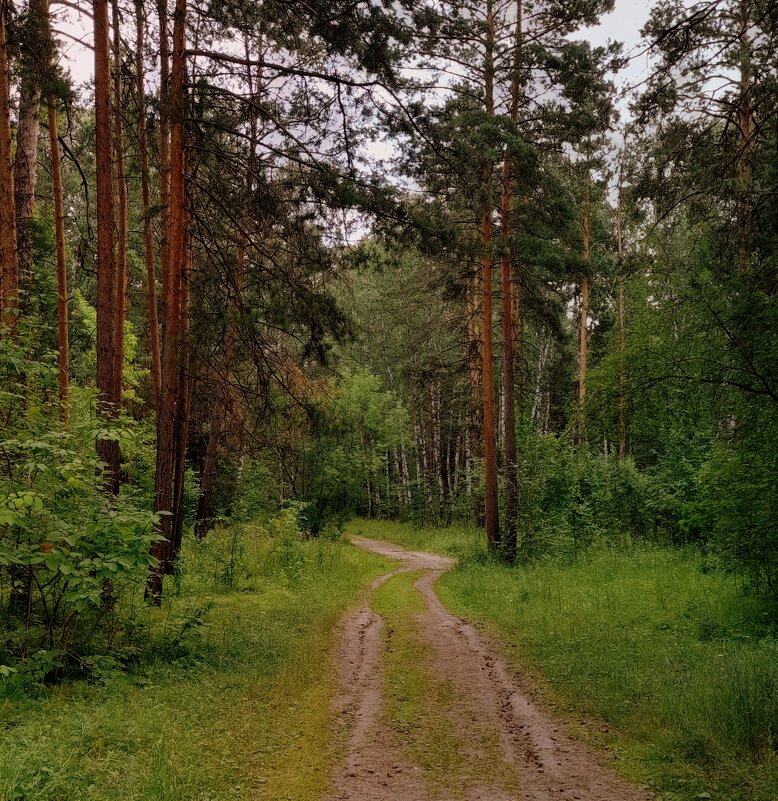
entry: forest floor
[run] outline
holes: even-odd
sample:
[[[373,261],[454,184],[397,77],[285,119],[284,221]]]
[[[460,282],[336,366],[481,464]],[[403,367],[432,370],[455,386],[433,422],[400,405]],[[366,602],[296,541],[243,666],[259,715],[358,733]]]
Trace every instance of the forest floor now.
[[[525,680],[511,672],[504,658],[494,651],[474,627],[451,613],[440,602],[433,588],[437,579],[456,564],[450,557],[417,551],[362,537],[353,537],[354,546],[400,562],[399,568],[376,579],[364,604],[345,618],[341,626],[338,662],[342,694],[335,700],[342,726],[346,728],[347,754],[336,774],[328,801],[424,801],[429,798],[504,801],[515,799],[575,801],[646,801],[649,792],[627,783],[604,764],[604,758],[566,732],[564,723],[552,717],[531,699]]]
[[[353,543],[309,538],[262,523],[219,528],[203,541],[186,538],[182,561],[162,609],[145,607],[139,587],[131,621],[134,645],[124,670],[15,691],[0,683],[0,801],[374,801],[451,801],[547,799],[629,801],[647,798],[647,786],[664,801],[775,801],[778,792],[778,604],[747,596],[705,553],[638,543],[624,548],[592,548],[573,557],[508,567],[486,555],[482,532],[463,527],[429,528],[383,521],[354,520],[346,530]]]

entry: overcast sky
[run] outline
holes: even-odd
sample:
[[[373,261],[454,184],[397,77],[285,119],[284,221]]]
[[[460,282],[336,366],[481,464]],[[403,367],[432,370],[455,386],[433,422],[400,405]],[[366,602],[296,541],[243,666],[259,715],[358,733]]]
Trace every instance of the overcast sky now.
[[[602,18],[601,24],[595,27],[582,29],[575,38],[586,38],[596,45],[603,45],[610,41],[622,41],[624,53],[630,60],[626,67],[620,72],[616,80],[617,87],[620,91],[637,86],[649,76],[649,61],[645,46],[641,41],[640,30],[646,23],[652,4],[651,0],[616,0],[614,11]],[[625,93],[617,103],[624,121],[628,115],[628,98]]]
[[[632,84],[640,81],[647,69],[646,55],[639,55],[639,31],[647,19],[650,3],[643,0],[616,0],[614,12],[604,16],[600,25],[580,31],[575,38],[587,38],[594,44],[604,44],[609,40],[622,41],[627,54],[635,54],[634,58],[619,80]],[[62,58],[69,67],[74,81],[79,85],[91,80],[93,61],[92,52],[68,38],[62,37]],[[87,41],[91,40],[91,20],[68,8],[63,8],[59,16],[60,20],[56,26],[62,32]]]

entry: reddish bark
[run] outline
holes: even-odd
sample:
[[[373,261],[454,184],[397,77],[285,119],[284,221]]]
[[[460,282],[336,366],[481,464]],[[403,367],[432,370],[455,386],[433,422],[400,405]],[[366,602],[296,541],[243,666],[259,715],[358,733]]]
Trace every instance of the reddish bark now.
[[[136,101],[138,116],[139,167],[140,165],[144,226],[144,254],[146,273],[151,371],[154,390],[154,407],[158,409],[161,381],[161,371],[155,257],[152,220],[147,119],[144,79],[145,75],[144,67],[145,23],[142,0],[135,0],[136,16]]]
[[[492,266],[492,180],[493,164],[489,160],[484,167],[481,226],[482,244],[482,310],[483,318],[482,369],[482,386],[484,417],[485,505],[485,521],[487,541],[490,548],[498,548],[500,541],[497,472],[493,357]],[[495,37],[493,6],[492,0],[487,0],[487,40],[485,69],[486,83],[486,114],[494,116],[494,75],[493,52]]]
[[[478,271],[474,271],[467,281],[467,328],[468,364],[470,384],[470,393],[468,431],[468,475],[470,477],[474,462],[483,455],[483,411],[482,388],[482,356],[481,351],[482,335],[479,315],[480,275]],[[468,494],[473,494],[476,526],[482,527],[485,523],[483,496],[478,492],[473,493],[472,481],[468,480]]]
[[[9,67],[7,44],[6,17],[9,11],[9,0],[0,0],[0,271],[0,308],[3,323],[13,334],[17,331],[18,321],[16,314],[18,299],[19,273],[16,221],[14,201],[14,183],[12,167],[12,156]]]
[[[159,131],[159,171],[161,214],[161,231],[160,254],[161,278],[163,302],[167,292],[166,285],[168,278],[168,250],[170,191],[170,172],[171,168],[170,155],[170,58],[168,8],[167,0],[157,0],[159,27],[160,69],[160,108]]]
[[[96,155],[97,275],[97,330],[96,335],[98,400],[100,414],[109,420],[115,416],[116,314],[116,268],[113,243],[114,209],[113,176],[113,146],[111,121],[109,28],[108,19],[108,0],[93,0],[94,34]],[[97,439],[97,454],[107,467],[107,488],[118,493],[120,455],[118,443],[107,439]]]
[[[160,518],[159,532],[164,539],[153,544],[151,554],[157,562],[150,570],[147,594],[155,605],[161,603],[164,576],[171,551],[174,471],[176,458],[175,427],[177,396],[178,330],[180,307],[180,293],[184,254],[183,230],[184,226],[184,125],[186,110],[185,84],[186,80],[185,53],[186,0],[176,0],[174,20],[171,82],[169,96],[169,114],[171,119],[169,210],[167,225],[167,274],[163,283],[163,339],[160,405],[157,420],[157,442],[154,511],[163,513]]]
[[[512,254],[509,246],[512,167],[511,151],[506,147],[504,154],[502,174],[501,217],[502,254],[501,261],[501,300],[502,356],[502,377],[504,412],[504,528],[503,543],[504,557],[511,562],[515,556],[517,541],[518,487],[517,466],[515,404],[514,390],[515,368],[514,311],[521,313],[521,308],[514,307]],[[518,119],[519,90],[522,38],[522,0],[518,0],[517,7],[513,77],[511,81],[511,103],[509,115],[514,126]]]
[[[59,149],[56,107],[56,96],[52,93],[48,93],[47,100],[48,122],[54,207],[57,275],[58,348],[59,414],[61,421],[68,422],[69,369],[68,298],[64,217],[61,159]]]

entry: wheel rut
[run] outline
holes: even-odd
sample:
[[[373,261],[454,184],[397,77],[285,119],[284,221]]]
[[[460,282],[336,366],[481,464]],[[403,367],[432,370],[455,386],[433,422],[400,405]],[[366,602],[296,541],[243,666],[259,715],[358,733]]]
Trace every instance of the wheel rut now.
[[[334,702],[338,723],[346,742],[346,756],[336,769],[325,801],[527,801],[647,801],[653,796],[619,777],[601,762],[601,756],[567,734],[562,724],[536,705],[501,656],[493,653],[475,628],[451,613],[439,600],[433,588],[438,578],[456,564],[452,558],[406,549],[384,542],[355,536],[351,542],[358,547],[398,561],[401,566],[372,582],[370,595],[391,579],[404,573],[425,571],[413,584],[425,601],[424,611],[416,616],[415,632],[420,639],[420,650],[430,662],[424,668],[452,689],[451,725],[461,740],[475,743],[487,736],[498,743],[499,756],[515,782],[493,781],[489,787],[473,782],[466,775],[450,777],[445,789],[431,784],[409,755],[402,733],[393,730],[386,717],[383,655],[386,643],[384,620],[370,608],[369,599],[341,621],[337,661],[340,691]]]

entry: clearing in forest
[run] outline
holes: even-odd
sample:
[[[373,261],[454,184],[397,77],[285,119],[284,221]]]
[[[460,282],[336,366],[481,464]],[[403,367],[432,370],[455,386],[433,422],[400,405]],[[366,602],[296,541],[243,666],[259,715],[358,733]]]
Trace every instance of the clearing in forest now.
[[[501,658],[490,651],[475,629],[446,610],[434,592],[435,581],[454,564],[452,558],[408,550],[386,543],[355,536],[354,545],[401,562],[401,567],[373,581],[365,604],[347,616],[341,625],[338,658],[341,693],[336,700],[337,725],[344,728],[348,751],[335,773],[327,801],[425,801],[429,799],[508,801],[515,799],[574,801],[648,801],[649,793],[625,782],[602,764],[595,753],[565,733],[562,725],[534,705]]]

